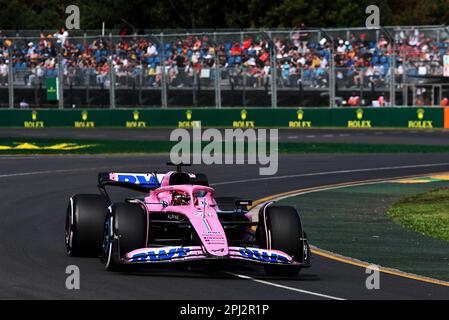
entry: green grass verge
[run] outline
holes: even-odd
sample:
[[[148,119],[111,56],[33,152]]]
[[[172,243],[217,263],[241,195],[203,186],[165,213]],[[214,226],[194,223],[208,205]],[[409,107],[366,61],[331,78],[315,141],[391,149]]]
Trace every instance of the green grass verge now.
[[[283,143],[279,143],[279,151],[282,153],[444,153],[449,152],[449,146],[436,146],[414,145],[400,145],[378,144],[356,144],[334,143],[302,143],[287,142]]]
[[[387,212],[395,203],[418,194],[449,186],[449,181],[440,181],[436,180],[428,183],[382,183],[348,187],[305,194],[281,200],[278,204],[295,206],[301,215],[303,224],[312,244],[322,249],[363,261],[387,267],[442,280],[449,281],[449,247],[447,241],[434,238],[404,227],[391,219]],[[405,214],[409,208],[405,208]]]
[[[449,241],[449,188],[444,187],[429,192],[411,196],[403,199],[394,204],[388,211],[388,215],[393,219],[393,221],[404,227],[434,238],[446,241]]]
[[[6,155],[11,154],[80,154],[131,153],[168,153],[176,143],[168,141],[118,141],[102,140],[80,139],[58,139],[26,138],[0,138],[0,154]],[[278,147],[280,153],[449,153],[449,146],[400,145],[382,145],[360,144],[326,143],[305,143],[281,142]],[[87,148],[66,150],[44,149],[61,143],[70,143],[78,145],[91,145]],[[20,149],[15,149],[19,143],[31,143],[39,148],[26,150]],[[6,150],[2,150],[2,146],[14,147],[12,149]],[[203,143],[204,147],[208,143]]]

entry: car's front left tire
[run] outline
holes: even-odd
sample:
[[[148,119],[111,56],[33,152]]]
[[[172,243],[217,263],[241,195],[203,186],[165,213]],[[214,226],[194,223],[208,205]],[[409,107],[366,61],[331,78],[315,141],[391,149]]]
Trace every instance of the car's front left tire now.
[[[293,257],[297,261],[303,261],[304,257],[304,241],[303,243],[304,234],[300,218],[298,213],[295,208],[287,206],[269,206],[261,210],[266,210],[260,216],[258,235],[261,247],[265,249],[282,251]],[[265,265],[265,271],[267,275],[280,276],[292,276],[296,275],[301,271],[301,267],[288,265]]]
[[[83,257],[97,257],[101,254],[102,240],[102,235],[103,225],[109,203],[105,196],[93,194],[78,194],[70,198],[66,216],[65,239],[66,251],[70,256]]]

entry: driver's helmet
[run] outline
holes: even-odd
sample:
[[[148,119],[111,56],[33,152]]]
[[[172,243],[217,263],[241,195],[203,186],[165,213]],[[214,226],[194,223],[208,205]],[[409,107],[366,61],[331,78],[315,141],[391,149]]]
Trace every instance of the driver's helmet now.
[[[178,191],[174,190],[172,192],[171,190],[172,198],[172,204],[173,206],[188,205],[190,202],[190,197],[188,193],[182,191]]]

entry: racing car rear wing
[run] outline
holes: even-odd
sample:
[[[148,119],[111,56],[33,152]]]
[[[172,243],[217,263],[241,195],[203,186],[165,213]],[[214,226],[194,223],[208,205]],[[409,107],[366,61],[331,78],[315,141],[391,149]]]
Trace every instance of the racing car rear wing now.
[[[105,186],[115,186],[122,187],[137,191],[146,192],[157,189],[161,186],[162,179],[164,178],[165,174],[149,173],[99,173],[98,178],[99,187],[104,190]]]
[[[115,186],[122,187],[133,190],[143,192],[148,192],[152,190],[155,190],[161,187],[163,179],[168,174],[164,173],[162,174],[154,173],[99,173],[98,177],[98,181],[100,190],[105,191],[105,186]],[[207,177],[203,174],[189,174],[191,180],[190,183],[195,184],[201,185],[208,186]]]

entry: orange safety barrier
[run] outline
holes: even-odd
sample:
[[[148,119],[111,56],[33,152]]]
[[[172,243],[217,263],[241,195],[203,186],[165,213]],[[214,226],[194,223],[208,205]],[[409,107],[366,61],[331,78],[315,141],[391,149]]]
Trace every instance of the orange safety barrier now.
[[[444,108],[444,127],[445,129],[449,129],[449,107],[445,107],[447,108]]]

